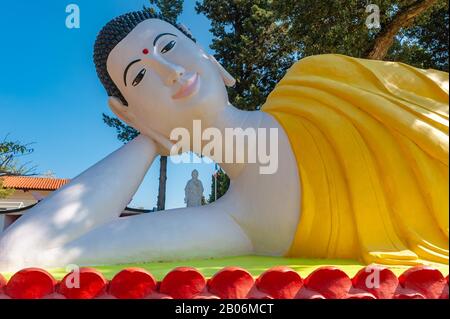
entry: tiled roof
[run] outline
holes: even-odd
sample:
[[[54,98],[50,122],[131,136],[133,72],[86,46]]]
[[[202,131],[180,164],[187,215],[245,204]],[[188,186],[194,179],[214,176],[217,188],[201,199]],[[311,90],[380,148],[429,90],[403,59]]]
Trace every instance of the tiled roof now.
[[[80,286],[76,288],[67,286],[69,276],[74,276],[71,272],[58,282],[48,271],[37,268],[27,268],[17,272],[7,281],[0,273],[0,299],[37,299],[41,298],[52,299],[141,299],[250,299],[449,299],[448,276],[444,278],[440,271],[426,266],[414,266],[398,277],[389,269],[381,266],[372,265],[363,268],[352,278],[336,267],[324,266],[317,269],[304,278],[288,267],[278,266],[267,270],[256,279],[247,270],[237,267],[226,267],[219,271],[211,278],[207,279],[197,269],[190,267],[179,267],[172,270],[159,283],[151,273],[139,268],[128,268],[118,272],[110,282],[98,270],[91,268],[80,268],[78,275]]]
[[[3,187],[8,188],[20,189],[27,190],[55,190],[61,187],[70,181],[69,179],[64,179],[46,178],[38,177],[16,176],[8,176],[2,178],[3,182]]]

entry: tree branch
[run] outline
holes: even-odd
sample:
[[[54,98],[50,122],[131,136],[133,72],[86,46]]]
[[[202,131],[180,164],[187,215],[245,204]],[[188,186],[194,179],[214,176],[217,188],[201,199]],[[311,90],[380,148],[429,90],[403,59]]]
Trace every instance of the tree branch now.
[[[401,29],[410,26],[414,20],[416,18],[429,9],[438,1],[436,0],[419,0],[399,11],[377,36],[374,41],[374,45],[366,56],[370,59],[381,60],[387,55],[388,51],[394,42],[395,37]]]

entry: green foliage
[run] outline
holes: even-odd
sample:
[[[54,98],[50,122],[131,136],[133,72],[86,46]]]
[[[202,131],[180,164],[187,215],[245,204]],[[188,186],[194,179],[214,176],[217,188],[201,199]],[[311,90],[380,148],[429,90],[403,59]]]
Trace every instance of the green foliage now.
[[[291,27],[289,31],[289,38],[296,43],[301,56],[307,56],[328,53],[344,54],[359,57],[363,55],[370,47],[370,39],[374,38],[375,31],[369,31],[365,25],[365,21],[368,14],[364,11],[368,3],[366,0],[345,0],[323,1],[306,1],[276,1],[276,8],[282,17],[291,21]],[[387,8],[386,1],[375,1],[382,11]],[[382,25],[386,20],[386,14],[380,15]]]
[[[1,176],[0,178],[0,199],[6,198],[10,196],[14,193],[14,189],[6,188],[3,187],[3,182]]]
[[[150,3],[156,7],[162,15],[163,16],[171,22],[174,23],[177,21],[178,16],[182,13],[183,9],[183,0],[150,0]]]
[[[14,189],[9,189],[3,188],[3,184],[2,177],[6,176],[15,175],[23,175],[30,174],[34,169],[34,167],[29,167],[27,163],[23,164],[19,164],[18,159],[22,156],[28,155],[34,151],[29,144],[23,144],[19,142],[15,141],[9,141],[6,136],[0,143],[0,198],[5,198],[9,196],[13,193]]]
[[[230,184],[230,180],[229,178],[222,169],[219,169],[216,174],[217,178],[217,199],[218,199],[224,195],[228,189]],[[214,175],[212,176],[211,187],[211,192],[209,196],[208,203],[211,203],[215,201],[215,195],[216,185]]]
[[[302,56],[306,56],[327,53],[335,53],[358,57],[364,57],[373,46],[375,37],[382,32],[386,25],[394,20],[395,14],[419,1],[406,0],[402,1],[383,0],[373,2],[379,5],[381,29],[368,30],[365,24],[368,14],[365,9],[368,2],[364,0],[307,1],[277,1],[280,13],[292,21],[292,27],[290,31],[291,40],[298,42]],[[442,70],[448,70],[448,3],[444,0],[438,0],[432,8],[417,18],[411,26],[400,31],[393,46],[385,60],[399,61],[418,67],[429,67]]]
[[[19,164],[18,159],[23,156],[31,154],[34,150],[30,146],[30,144],[23,144],[17,141],[13,141],[7,140],[7,136],[3,141],[0,141],[0,176],[19,175],[23,175],[28,174],[34,170],[34,167],[30,167],[27,165],[28,163],[23,164]]]
[[[381,29],[368,29],[365,23],[369,14],[365,10],[370,1],[364,0],[299,0],[295,1],[275,0],[203,0],[196,3],[196,11],[205,15],[211,22],[211,32],[214,37],[211,47],[215,52],[216,57],[237,80],[237,85],[229,90],[230,102],[239,108],[249,110],[258,109],[265,101],[268,95],[295,60],[306,56],[329,53],[343,54],[356,57],[365,57],[373,46],[375,38],[382,32],[386,25],[394,20],[397,13],[407,8],[418,0],[404,0],[400,1],[384,0],[373,1],[380,7],[380,19]],[[412,26],[398,34],[386,60],[400,61],[419,67],[429,67],[448,71],[448,4],[443,0],[438,0],[435,6],[417,19]]]
[[[448,40],[449,36],[449,6],[448,2],[443,1],[430,11],[418,18],[415,25],[408,29],[402,31],[390,51],[388,58],[394,61],[400,61],[422,68],[431,68],[449,72],[449,58],[448,54],[449,50]]]
[[[127,125],[117,118],[115,117],[111,117],[105,114],[103,114],[103,121],[109,126],[115,129],[117,134],[117,139],[125,143],[126,142],[130,141],[140,134],[139,133],[136,129],[135,129]]]
[[[228,89],[230,102],[237,107],[248,110],[258,109],[264,102],[267,96],[273,89],[277,82],[284,74],[285,70],[291,66],[296,57],[296,44],[288,38],[289,26],[287,21],[278,19],[273,3],[269,0],[241,0],[237,1],[213,0],[206,0],[196,3],[196,9],[198,13],[203,13],[211,22],[212,27],[210,30],[214,37],[211,47],[215,52],[215,57],[237,80],[235,87]]]

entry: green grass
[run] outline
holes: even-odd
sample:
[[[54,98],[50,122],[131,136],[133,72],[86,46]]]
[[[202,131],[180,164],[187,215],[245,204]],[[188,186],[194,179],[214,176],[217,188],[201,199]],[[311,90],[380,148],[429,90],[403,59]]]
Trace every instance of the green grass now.
[[[143,268],[150,272],[159,280],[160,280],[170,271],[174,268],[180,266],[189,266],[197,268],[203,274],[207,277],[211,277],[218,271],[224,267],[229,266],[236,266],[241,267],[249,271],[253,276],[257,276],[269,268],[280,265],[291,267],[298,272],[304,278],[317,268],[321,266],[330,265],[336,266],[344,271],[351,277],[365,265],[351,260],[310,259],[274,257],[252,256],[245,256],[243,257],[234,257],[200,260],[195,260],[172,262],[158,262],[134,264],[111,265],[105,266],[92,266],[104,274],[106,278],[112,279],[116,273],[125,268],[132,267],[138,267]],[[54,269],[48,271],[57,279],[61,279],[66,273],[65,269]],[[409,267],[403,267],[397,266],[389,268],[398,276]],[[445,265],[435,265],[434,267],[439,269],[445,276],[449,273],[449,268]],[[10,278],[11,274],[4,274],[6,278]]]

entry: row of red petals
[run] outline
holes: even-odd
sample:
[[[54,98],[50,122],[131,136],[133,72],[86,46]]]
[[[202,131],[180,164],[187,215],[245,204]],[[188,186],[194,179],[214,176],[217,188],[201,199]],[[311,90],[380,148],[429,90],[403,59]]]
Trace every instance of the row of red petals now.
[[[244,298],[253,299],[343,299],[353,298],[360,299],[426,299],[449,298],[448,287],[448,276],[444,278],[440,271],[426,266],[415,266],[405,271],[401,276],[397,277],[390,269],[379,266],[369,266],[361,269],[352,279],[343,271],[335,267],[326,266],[317,269],[304,279],[296,272],[288,267],[280,266],[268,270],[255,279],[246,269],[235,267],[225,267],[208,280],[196,268],[186,267],[175,268],[167,274],[162,281],[157,282],[152,274],[141,268],[127,268],[116,274],[112,280],[108,282],[100,271],[90,268],[80,268],[79,288],[71,288],[75,283],[68,273],[59,283],[47,271],[36,268],[28,268],[15,273],[8,282],[0,273],[0,299],[38,299],[42,298],[65,299],[117,298],[122,299],[189,299],[193,298],[230,299]],[[379,272],[374,277],[374,271]]]

